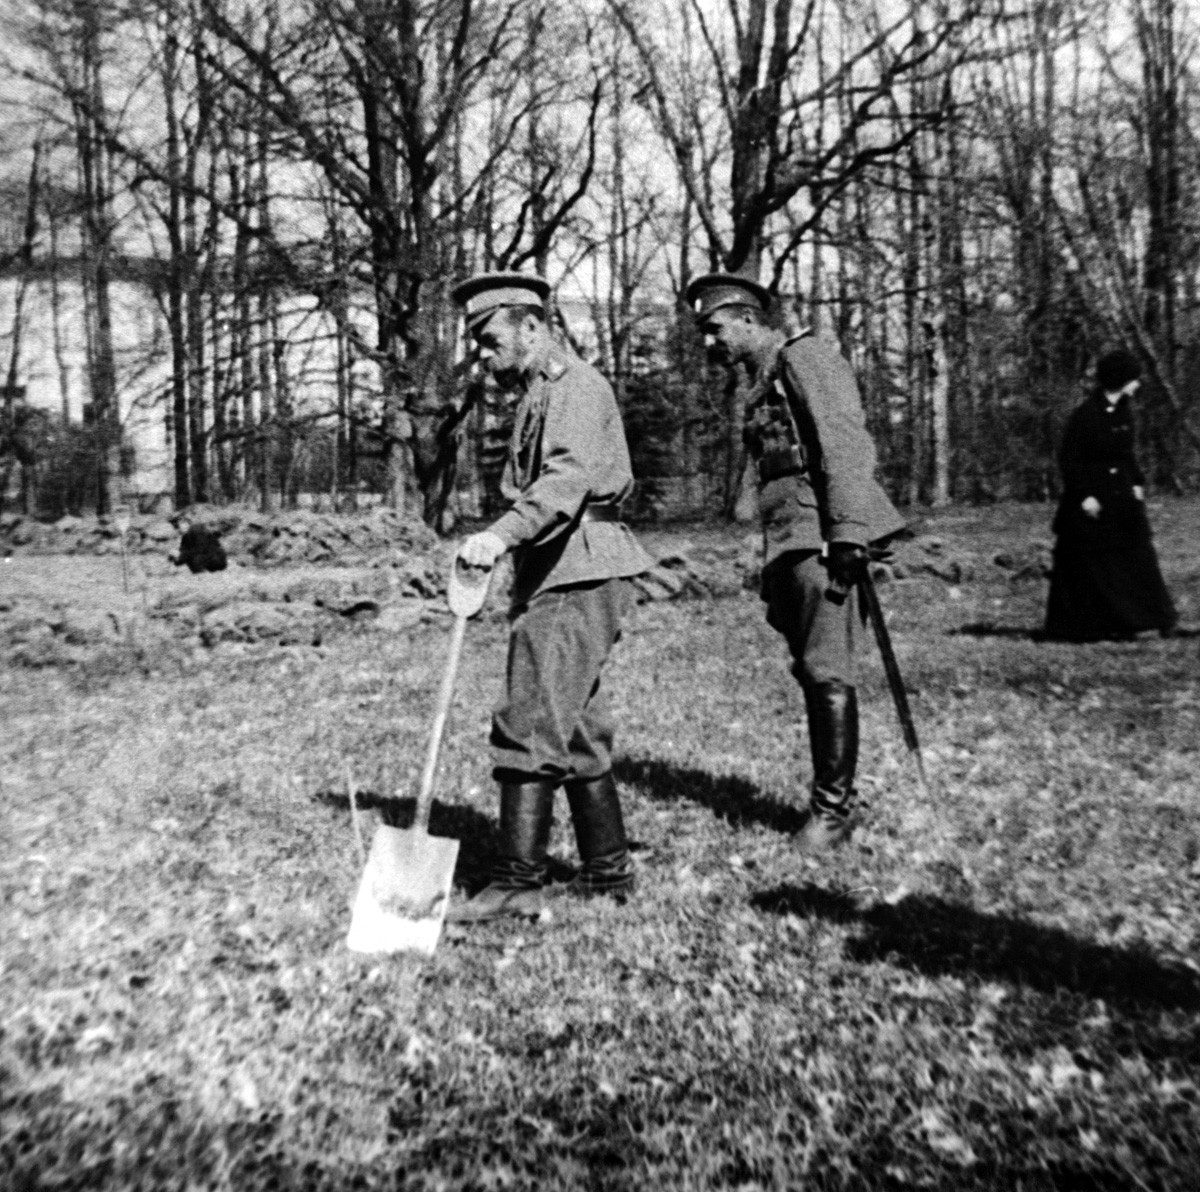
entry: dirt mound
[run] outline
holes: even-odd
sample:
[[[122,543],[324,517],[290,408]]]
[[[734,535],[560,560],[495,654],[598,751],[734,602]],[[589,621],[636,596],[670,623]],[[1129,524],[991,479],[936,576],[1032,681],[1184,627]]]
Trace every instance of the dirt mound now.
[[[351,516],[302,511],[266,515],[243,509],[196,508],[176,517],[64,518],[51,525],[12,515],[0,518],[0,549],[5,582],[0,597],[0,657],[33,666],[68,664],[103,649],[121,650],[133,642],[143,649],[318,644],[344,632],[406,632],[445,613],[446,578],[458,542],[438,539],[428,528],[382,508]],[[655,565],[634,580],[639,603],[730,598],[758,588],[762,546],[757,533],[723,527],[696,527],[639,534]],[[892,556],[871,568],[877,582],[914,581],[949,587],[989,576],[1012,583],[1041,581],[1049,562],[1049,546],[1017,532],[990,554],[967,548],[960,536],[919,534],[898,543]],[[168,562],[187,525],[203,525],[219,534],[229,560],[227,570],[196,574]],[[497,575],[485,617],[505,616],[511,567],[506,559]]]
[[[228,557],[252,566],[274,566],[302,563],[350,565],[391,565],[397,554],[423,556],[437,547],[437,536],[421,522],[381,507],[359,514],[317,513],[303,510],[264,514],[246,509],[197,506],[170,517],[155,515],[132,515],[127,518],[66,516],[51,524],[19,515],[0,515],[0,546],[5,554],[102,555],[120,553],[122,547],[131,554],[169,554],[177,548],[185,525],[201,525],[218,533]]]

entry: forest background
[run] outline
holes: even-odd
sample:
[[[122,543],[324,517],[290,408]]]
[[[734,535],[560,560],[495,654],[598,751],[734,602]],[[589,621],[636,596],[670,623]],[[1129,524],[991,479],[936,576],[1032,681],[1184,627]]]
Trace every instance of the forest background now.
[[[1144,361],[1141,456],[1158,491],[1186,492],[1200,481],[1199,382],[1200,149],[1196,120],[1200,12],[1170,0],[240,0],[12,0],[0,18],[0,279],[10,283],[0,325],[0,492],[41,516],[122,506],[136,448],[125,434],[130,378],[157,376],[152,405],[166,435],[172,504],[246,502],[286,508],[317,492],[336,509],[378,499],[445,530],[493,509],[508,406],[473,370],[449,290],[474,270],[535,270],[557,287],[556,329],[610,376],[626,416],[643,518],[735,513],[743,490],[742,389],[706,367],[691,318],[676,297],[692,275],[720,268],[756,276],[775,292],[781,327],[813,326],[837,338],[858,372],[887,487],[902,504],[1053,497],[1057,435],[1097,353],[1124,344]],[[75,284],[82,294],[88,400],[81,420],[30,403],[23,380],[34,291]],[[115,332],[117,287],[133,285],[152,302],[158,316],[132,352]]]

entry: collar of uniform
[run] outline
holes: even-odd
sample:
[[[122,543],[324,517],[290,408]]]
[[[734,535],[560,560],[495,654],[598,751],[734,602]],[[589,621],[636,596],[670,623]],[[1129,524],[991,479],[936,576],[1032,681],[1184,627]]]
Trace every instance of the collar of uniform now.
[[[780,365],[780,354],[786,343],[782,332],[776,330],[771,332],[769,337],[756,350],[754,358],[754,371],[756,377],[763,377],[773,373]]]
[[[531,371],[532,376],[541,376],[551,381],[558,381],[567,371],[568,361],[562,349],[552,342],[541,361],[537,363]]]

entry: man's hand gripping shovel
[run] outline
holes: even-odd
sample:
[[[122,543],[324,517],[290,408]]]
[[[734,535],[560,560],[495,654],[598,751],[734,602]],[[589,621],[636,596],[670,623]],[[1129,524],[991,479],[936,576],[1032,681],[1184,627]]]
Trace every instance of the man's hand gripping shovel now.
[[[448,602],[453,619],[449,651],[439,693],[411,828],[399,829],[383,824],[378,825],[359,886],[346,943],[351,950],[370,953],[413,952],[431,956],[440,936],[450,895],[459,842],[454,839],[430,836],[428,827],[441,742],[452,698],[467,620],[481,610],[489,590],[493,568],[472,567],[456,557],[449,579]]]

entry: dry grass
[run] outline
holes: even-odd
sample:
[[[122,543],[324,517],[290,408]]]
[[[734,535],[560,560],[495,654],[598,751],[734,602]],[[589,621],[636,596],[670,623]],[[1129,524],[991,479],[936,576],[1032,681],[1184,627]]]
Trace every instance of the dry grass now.
[[[290,648],[201,661],[171,658],[149,676],[108,654],[78,668],[0,671],[3,934],[0,1006],[0,1183],[9,1188],[857,1188],[1194,1189],[1200,1165],[1197,759],[1200,695],[1195,639],[1077,647],[1034,643],[1045,584],[1010,580],[987,559],[1045,534],[1045,509],[1010,507],[939,514],[926,529],[983,561],[962,584],[907,580],[883,592],[935,782],[928,800],[917,792],[875,659],[863,668],[865,826],[835,863],[802,862],[791,847],[809,765],[798,695],[755,597],[645,607],[614,658],[608,683],[620,709],[620,764],[643,885],[629,905],[556,903],[548,921],[448,933],[431,962],[353,957],[342,945],[359,868],[341,778],[348,760],[360,788],[383,796],[413,792],[448,627],[424,626],[409,638],[346,636],[324,651]],[[461,881],[476,879],[486,863],[495,808],[483,743],[503,660],[503,625],[471,625],[433,829],[463,836]],[[1194,500],[1154,508],[1167,578],[1192,622],[1200,567]],[[569,832],[559,823],[555,847],[569,856]]]

